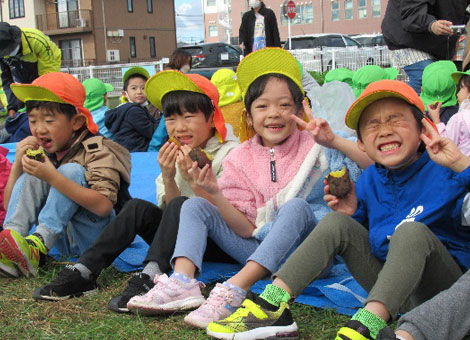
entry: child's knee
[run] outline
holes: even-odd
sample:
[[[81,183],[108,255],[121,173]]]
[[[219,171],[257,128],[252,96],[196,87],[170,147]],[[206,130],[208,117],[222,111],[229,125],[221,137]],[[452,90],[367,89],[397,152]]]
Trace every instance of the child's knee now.
[[[85,181],[85,169],[82,165],[75,163],[66,163],[68,164],[61,165],[57,170],[65,177],[74,181],[78,183]]]
[[[394,232],[390,240],[390,244],[397,243],[401,245],[407,244],[411,244],[415,245],[419,242],[427,242],[427,237],[425,236],[429,233],[432,233],[427,226],[421,223],[417,222],[405,222],[398,227]]]
[[[198,197],[194,197],[185,201],[182,206],[182,213],[186,213],[205,212],[214,210],[217,211],[217,210],[210,202],[203,198]]]

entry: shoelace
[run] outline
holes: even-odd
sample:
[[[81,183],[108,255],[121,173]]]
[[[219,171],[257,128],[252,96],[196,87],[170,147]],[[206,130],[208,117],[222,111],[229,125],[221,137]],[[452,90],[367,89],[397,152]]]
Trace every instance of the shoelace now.
[[[213,313],[221,314],[221,311],[217,308],[224,305],[228,302],[230,303],[233,299],[233,295],[229,291],[219,287],[215,287],[211,292],[208,298],[201,306],[201,311],[207,311],[203,314],[215,314]],[[208,311],[203,307],[208,307],[209,309]]]
[[[77,275],[75,272],[76,272],[80,275],[79,271],[74,267],[69,264],[65,266],[64,270],[62,270],[56,278],[56,279],[51,282],[51,284],[58,285],[59,285],[63,283],[69,283],[73,277]]]

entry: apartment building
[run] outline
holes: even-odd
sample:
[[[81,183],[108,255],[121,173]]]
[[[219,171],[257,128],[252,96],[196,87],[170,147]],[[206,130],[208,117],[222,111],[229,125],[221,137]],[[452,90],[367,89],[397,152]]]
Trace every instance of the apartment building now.
[[[162,0],[0,0],[2,20],[21,27],[31,27],[39,29],[49,36],[62,50],[63,66],[75,66],[94,65],[123,62],[135,62],[157,60],[169,56],[176,47],[176,34],[174,1]]]
[[[381,32],[381,23],[389,0],[332,0],[298,1],[294,0],[297,6],[297,15],[291,22],[291,29],[292,35],[298,35],[318,33],[336,33],[351,34],[374,33]],[[227,33],[228,26],[231,30],[231,43],[238,43],[238,32],[241,22],[242,14],[248,10],[248,1],[214,0],[203,0],[203,4],[205,20],[205,37],[207,42],[224,41],[228,42]],[[265,5],[273,10],[277,17],[281,40],[287,40],[288,34],[288,20],[285,15],[285,8],[286,0],[264,0]],[[227,15],[229,19],[224,19]]]

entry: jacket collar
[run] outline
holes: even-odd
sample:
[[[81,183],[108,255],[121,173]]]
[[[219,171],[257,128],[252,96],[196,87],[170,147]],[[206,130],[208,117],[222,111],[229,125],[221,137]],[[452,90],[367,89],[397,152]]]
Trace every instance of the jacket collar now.
[[[431,160],[426,150],[424,153],[414,162],[405,168],[400,170],[392,170],[388,169],[377,163],[375,165],[378,173],[381,179],[384,183],[390,180],[398,184],[404,183],[408,181],[411,177],[418,176],[418,174],[424,166],[430,162]]]
[[[300,145],[300,141],[301,135],[300,131],[297,127],[290,136],[281,144],[273,147],[276,157],[282,158],[286,156],[291,153],[294,154],[297,152],[293,149]],[[252,143],[252,146],[255,153],[261,153],[269,152],[270,148],[264,146],[261,142],[261,137],[257,134],[248,142]]]

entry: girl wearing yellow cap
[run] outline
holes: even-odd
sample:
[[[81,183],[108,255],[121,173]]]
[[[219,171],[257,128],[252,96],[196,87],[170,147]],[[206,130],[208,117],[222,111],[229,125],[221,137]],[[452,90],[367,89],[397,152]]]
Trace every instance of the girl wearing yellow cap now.
[[[309,131],[300,131],[296,123],[304,112],[304,94],[301,84],[301,73],[295,58],[285,50],[275,48],[257,51],[246,57],[238,67],[237,74],[245,105],[247,126],[255,135],[230,153],[223,162],[224,171],[218,182],[207,165],[200,170],[195,162],[190,171],[196,185],[207,193],[206,199],[200,197],[190,199],[184,203],[181,212],[178,236],[172,261],[174,272],[170,277],[162,276],[157,279],[155,287],[144,296],[135,297],[128,302],[128,309],[143,314],[160,314],[199,308],[186,316],[185,322],[193,326],[203,328],[213,321],[224,319],[240,306],[252,284],[271,273],[276,271],[287,257],[313,229],[319,217],[329,210],[323,202],[323,177],[329,170],[328,158],[325,154],[323,147],[316,143]],[[233,277],[215,287],[206,301],[202,296],[199,283],[195,278],[202,270],[202,258],[208,237],[227,253],[245,266]],[[353,147],[359,153],[353,141],[338,140],[327,126],[317,127],[313,132],[317,140],[327,143],[334,141]],[[355,163],[343,156],[340,163],[346,164],[356,176],[360,171]],[[295,333],[297,327],[293,324],[291,330]]]

